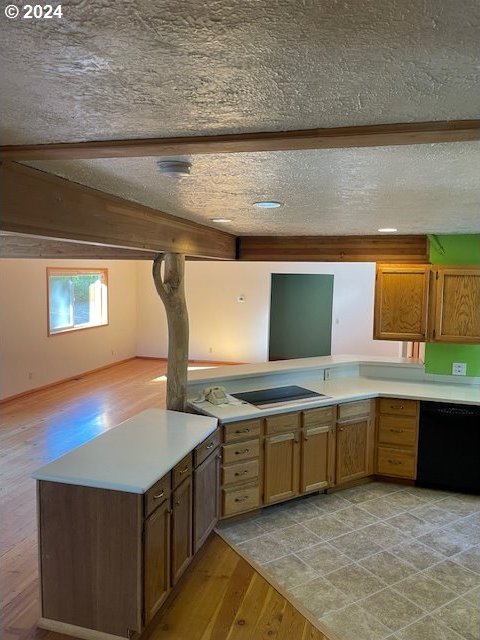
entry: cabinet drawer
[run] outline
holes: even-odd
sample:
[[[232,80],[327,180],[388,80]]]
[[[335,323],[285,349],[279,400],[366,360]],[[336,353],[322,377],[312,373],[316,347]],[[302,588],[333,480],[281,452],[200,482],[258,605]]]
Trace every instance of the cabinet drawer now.
[[[349,420],[358,417],[364,417],[370,415],[370,400],[366,400],[362,401],[349,403],[338,405],[338,420]]]
[[[259,462],[257,458],[240,464],[236,464],[222,468],[222,485],[247,481],[248,480],[256,479],[259,474]]]
[[[413,416],[416,416],[418,412],[418,401],[414,400],[407,400],[391,398],[381,398],[379,401],[379,407],[380,413],[384,413]]]
[[[172,473],[173,479],[173,490],[180,485],[180,483],[192,474],[192,453],[190,452],[175,466]]]
[[[243,439],[246,439],[261,435],[262,429],[262,423],[261,418],[257,420],[242,421],[224,425],[224,442],[226,443]]]
[[[417,438],[417,421],[416,417],[406,417],[381,415],[379,419],[378,442],[386,444],[390,444],[404,446],[415,446]]]
[[[195,448],[194,453],[194,464],[197,468],[220,444],[220,430],[218,429],[214,432],[199,445]]]
[[[330,407],[325,407],[306,411],[302,412],[303,422],[303,427],[308,427],[326,424],[331,422],[335,420],[335,416],[336,406],[328,406]]]
[[[413,451],[412,452],[393,448],[382,447],[378,447],[377,456],[377,473],[381,475],[395,476],[412,479],[415,479],[416,475],[415,455]]]
[[[296,412],[294,413],[289,413],[270,416],[265,419],[266,429],[266,434],[273,434],[288,431],[297,431],[300,427],[300,414]]]
[[[259,438],[252,440],[244,441],[223,446],[223,463],[226,464],[233,462],[238,462],[247,459],[258,457],[260,448]]]
[[[258,484],[247,486],[239,488],[228,488],[222,489],[222,512],[223,516],[228,516],[255,508],[260,506],[260,492]]]
[[[161,504],[170,497],[171,491],[171,475],[169,472],[146,491],[144,498],[144,507],[145,517],[147,517]]]

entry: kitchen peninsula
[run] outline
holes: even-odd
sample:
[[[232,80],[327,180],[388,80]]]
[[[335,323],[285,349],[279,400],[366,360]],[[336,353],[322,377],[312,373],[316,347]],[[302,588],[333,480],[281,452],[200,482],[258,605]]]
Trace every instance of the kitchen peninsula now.
[[[129,638],[140,634],[158,611],[217,521],[218,451],[217,419],[158,409],[148,409],[35,472],[33,476],[37,481],[42,616],[38,626],[82,638],[104,640],[115,637]]]

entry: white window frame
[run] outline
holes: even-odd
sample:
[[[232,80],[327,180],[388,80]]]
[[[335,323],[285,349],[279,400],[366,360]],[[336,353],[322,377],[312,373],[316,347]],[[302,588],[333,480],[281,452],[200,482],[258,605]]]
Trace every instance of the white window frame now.
[[[104,268],[53,267],[47,267],[46,271],[47,289],[47,330],[48,336],[58,335],[109,325],[108,292],[108,269]],[[51,324],[50,312],[51,308],[51,276],[69,276],[90,275],[101,275],[101,287],[97,292],[93,290],[92,295],[100,296],[96,306],[98,310],[98,317],[95,321],[81,324],[74,324],[74,316],[73,312],[74,300],[72,298],[71,311],[71,323],[60,328],[52,329]]]

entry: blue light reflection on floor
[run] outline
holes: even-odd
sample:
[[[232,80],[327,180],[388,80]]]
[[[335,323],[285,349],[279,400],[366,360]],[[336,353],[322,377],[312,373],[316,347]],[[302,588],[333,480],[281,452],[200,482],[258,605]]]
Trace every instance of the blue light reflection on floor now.
[[[113,427],[111,414],[103,409],[100,402],[95,402],[95,398],[89,398],[88,403],[79,406],[68,412],[61,412],[49,420],[44,431],[43,452],[42,458],[45,462],[49,462],[82,445]]]

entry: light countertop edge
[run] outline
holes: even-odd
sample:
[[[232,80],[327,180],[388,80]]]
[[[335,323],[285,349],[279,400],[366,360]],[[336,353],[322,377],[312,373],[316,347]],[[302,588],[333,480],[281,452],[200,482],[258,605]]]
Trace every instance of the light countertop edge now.
[[[465,404],[480,405],[480,387],[476,385],[465,385],[370,378],[359,377],[352,377],[338,378],[322,382],[301,382],[302,387],[327,395],[327,398],[316,398],[306,401],[291,403],[283,403],[277,406],[261,409],[246,403],[242,404],[214,405],[207,402],[198,403],[188,402],[190,406],[204,415],[209,415],[217,418],[224,424],[240,420],[252,419],[282,413],[305,410],[335,404],[382,397],[392,397],[396,398]],[[234,393],[235,389],[229,389],[229,393]]]
[[[211,434],[217,427],[217,418],[209,416],[158,409],[147,409],[68,453],[36,470],[32,475],[34,479],[75,485],[143,494],[154,484],[167,473],[184,457]]]

